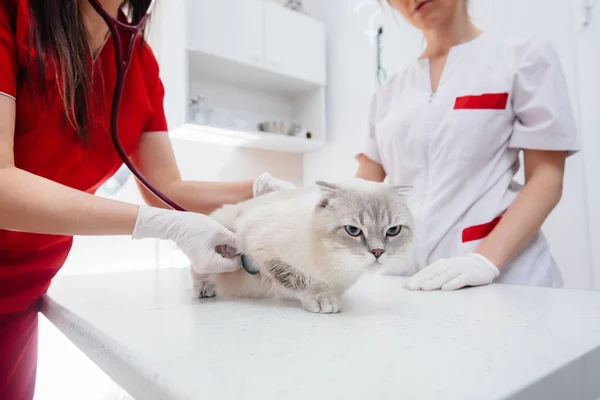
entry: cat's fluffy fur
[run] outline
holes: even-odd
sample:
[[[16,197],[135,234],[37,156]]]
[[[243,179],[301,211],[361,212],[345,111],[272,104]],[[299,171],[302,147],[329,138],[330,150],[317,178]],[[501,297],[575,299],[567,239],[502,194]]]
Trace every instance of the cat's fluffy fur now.
[[[383,263],[392,262],[403,254],[413,239],[413,220],[405,201],[407,188],[355,179],[344,183],[332,184],[321,182],[309,187],[272,193],[235,205],[228,205],[214,212],[211,216],[238,235],[239,241],[238,252],[249,256],[254,264],[260,267],[260,275],[251,275],[242,268],[236,272],[211,275],[198,275],[192,267],[192,277],[195,297],[275,297],[299,299],[304,307],[311,312],[330,313],[340,312],[340,297],[365,271],[377,269]],[[378,249],[385,251],[377,260],[372,251]],[[397,225],[402,227],[398,234],[393,236]],[[360,229],[360,234],[356,236],[356,228]]]

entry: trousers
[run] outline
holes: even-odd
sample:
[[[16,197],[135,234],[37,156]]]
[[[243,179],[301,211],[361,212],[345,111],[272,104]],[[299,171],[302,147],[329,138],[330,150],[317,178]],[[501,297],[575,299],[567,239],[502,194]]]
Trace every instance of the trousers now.
[[[39,301],[23,311],[7,314],[0,313],[0,400],[32,400],[34,395],[37,369],[38,351],[38,318],[40,303]]]

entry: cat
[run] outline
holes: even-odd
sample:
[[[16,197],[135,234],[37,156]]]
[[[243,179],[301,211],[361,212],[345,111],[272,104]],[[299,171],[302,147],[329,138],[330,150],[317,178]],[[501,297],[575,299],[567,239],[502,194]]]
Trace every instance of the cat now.
[[[284,190],[264,195],[236,205],[227,205],[210,214],[213,218],[238,235],[239,243],[238,253],[246,254],[259,269],[259,274],[253,275],[241,268],[235,272],[209,275],[196,273],[192,265],[191,272],[195,297],[204,298],[217,296],[227,298],[254,297],[273,297],[299,300],[306,310],[316,313],[336,313],[341,311],[340,296],[367,271],[374,272],[388,262],[392,262],[403,255],[411,244],[414,236],[413,218],[405,202],[410,188],[354,179],[336,184],[319,181],[314,185],[292,190]]]

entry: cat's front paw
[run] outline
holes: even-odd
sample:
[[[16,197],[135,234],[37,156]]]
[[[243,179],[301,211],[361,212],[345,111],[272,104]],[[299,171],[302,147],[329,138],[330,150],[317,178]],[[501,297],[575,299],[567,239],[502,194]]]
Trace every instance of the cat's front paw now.
[[[212,275],[206,275],[194,280],[192,294],[194,298],[212,298],[216,296],[216,283]]]
[[[338,313],[341,311],[341,304],[339,300],[332,295],[324,294],[319,294],[315,296],[310,296],[302,299],[302,304],[304,308],[308,311],[315,313],[329,314]]]

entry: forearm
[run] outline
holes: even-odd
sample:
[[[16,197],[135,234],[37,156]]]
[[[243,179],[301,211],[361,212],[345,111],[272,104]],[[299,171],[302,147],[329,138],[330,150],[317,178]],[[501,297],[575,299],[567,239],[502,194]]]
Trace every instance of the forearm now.
[[[253,198],[253,180],[246,181],[224,182],[177,181],[164,188],[164,194],[187,210],[205,214],[209,214],[219,208],[226,204],[235,204]],[[151,205],[159,207],[166,207],[163,202],[144,189],[143,191],[146,202]]]
[[[359,156],[359,166],[355,174],[355,177],[360,179],[377,182],[383,182],[386,177],[386,173],[381,164],[378,163],[370,159],[364,155]]]
[[[72,235],[128,235],[132,234],[136,221],[138,209],[137,205],[115,201],[91,195],[56,183],[13,167],[0,168],[0,229],[45,234]]]
[[[532,178],[525,186],[512,205],[503,216],[501,220],[495,228],[479,247],[476,252],[483,255],[497,266],[501,268],[513,259],[537,233],[550,213],[559,202],[562,192],[562,181],[552,176],[539,175]]]

